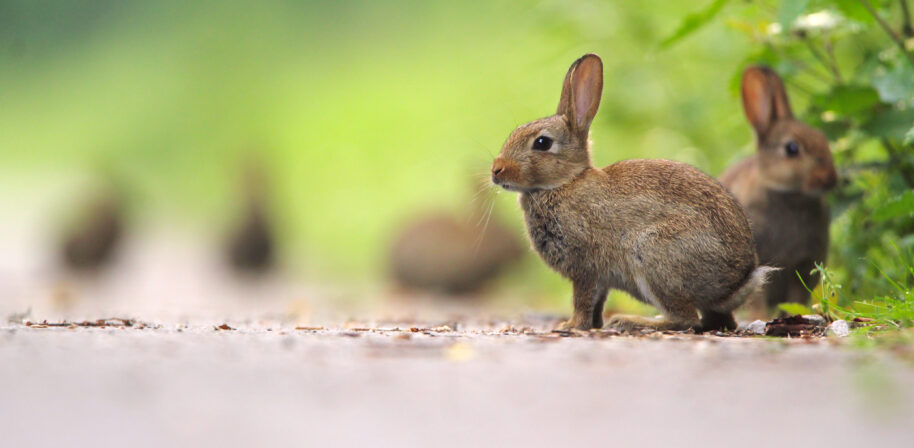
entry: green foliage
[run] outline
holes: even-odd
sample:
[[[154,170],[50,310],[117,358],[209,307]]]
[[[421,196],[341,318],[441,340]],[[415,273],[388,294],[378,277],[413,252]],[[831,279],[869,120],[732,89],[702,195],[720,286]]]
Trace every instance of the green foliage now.
[[[782,303],[778,305],[779,309],[789,315],[804,315],[815,314],[810,308],[805,305],[797,303]]]
[[[675,32],[660,43],[660,47],[668,47],[674,44],[700,29],[709,23],[720,13],[723,8],[730,0],[713,0],[713,2],[704,9],[686,16]]]
[[[778,11],[777,18],[779,24],[784,28],[789,28],[795,21],[807,8],[809,0],[795,0],[791,1],[783,1]]]
[[[872,216],[873,222],[881,223],[898,218],[910,217],[914,212],[914,190],[909,190],[896,197],[890,199],[875,208]]]
[[[914,84],[914,55],[908,49],[914,47],[914,38],[908,18],[901,13],[901,3],[909,1],[802,0],[798,1],[755,1],[729,9],[730,16],[718,18],[743,34],[755,49],[732,71],[731,88],[736,91],[741,70],[745,65],[762,63],[773,67],[784,77],[800,118],[823,130],[830,139],[842,181],[831,197],[834,219],[829,267],[835,284],[844,284],[850,297],[879,297],[895,285],[890,279],[910,283],[914,275],[897,257],[914,249]],[[877,307],[872,310],[898,309],[889,301],[885,308]]]
[[[893,288],[885,294],[868,299],[859,299],[853,300],[842,297],[839,292],[842,288],[835,278],[835,273],[821,264],[817,264],[813,272],[818,272],[822,279],[821,289],[816,289],[813,293],[821,308],[822,314],[833,319],[838,318],[848,320],[859,318],[873,321],[871,326],[885,328],[909,328],[914,327],[914,283],[907,282],[891,278],[881,270],[879,266],[873,266]],[[905,266],[909,272],[914,273],[914,266],[902,260],[898,263]]]

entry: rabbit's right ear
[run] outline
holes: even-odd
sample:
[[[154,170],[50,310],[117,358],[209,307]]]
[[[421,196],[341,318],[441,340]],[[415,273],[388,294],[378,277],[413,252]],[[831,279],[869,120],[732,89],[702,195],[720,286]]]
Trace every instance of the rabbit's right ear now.
[[[565,77],[557,114],[566,117],[575,132],[587,132],[592,121],[597,112],[601,99],[603,83],[603,68],[601,58],[595,54],[590,53],[582,57],[573,63]]]
[[[770,68],[763,66],[754,66],[746,69],[743,74],[741,91],[744,110],[748,120],[755,130],[759,137],[765,136],[777,120],[793,118],[789,102],[784,85],[780,77]]]

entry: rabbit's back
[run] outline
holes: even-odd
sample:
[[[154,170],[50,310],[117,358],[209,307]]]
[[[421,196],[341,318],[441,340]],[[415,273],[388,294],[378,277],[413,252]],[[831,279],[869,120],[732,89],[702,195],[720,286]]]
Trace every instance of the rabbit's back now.
[[[737,201],[720,183],[691,165],[668,160],[636,160],[623,161],[607,166],[602,170],[608,175],[607,187],[619,200],[644,206],[647,213],[672,219],[685,219],[690,226],[705,226],[716,231],[730,245],[751,244],[751,237],[748,233],[748,222],[744,212]]]

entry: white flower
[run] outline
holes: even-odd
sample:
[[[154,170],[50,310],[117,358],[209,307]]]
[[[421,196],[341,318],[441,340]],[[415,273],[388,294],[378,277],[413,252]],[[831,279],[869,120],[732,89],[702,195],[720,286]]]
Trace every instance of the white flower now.
[[[796,29],[805,30],[826,30],[834,28],[838,23],[840,19],[837,15],[828,11],[825,10],[801,16],[795,20],[794,26]]]

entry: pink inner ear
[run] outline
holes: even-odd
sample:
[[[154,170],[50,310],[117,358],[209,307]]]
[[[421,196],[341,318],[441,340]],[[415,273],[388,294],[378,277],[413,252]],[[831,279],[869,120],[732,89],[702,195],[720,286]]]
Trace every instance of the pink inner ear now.
[[[598,60],[590,59],[585,59],[575,70],[573,84],[574,82],[574,101],[576,124],[580,127],[585,127],[589,125],[596,113],[599,103],[602,90],[602,74],[601,65]]]
[[[744,76],[742,92],[745,112],[749,121],[759,134],[764,133],[770,125],[772,120],[772,95],[765,79],[762,74],[755,72],[750,72]]]

